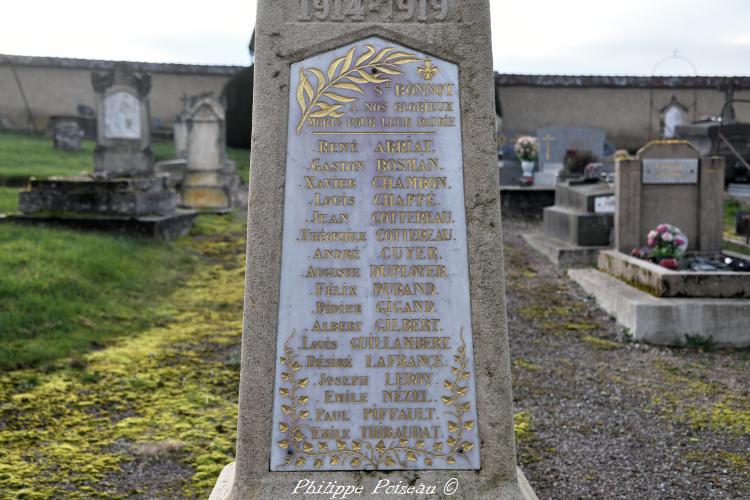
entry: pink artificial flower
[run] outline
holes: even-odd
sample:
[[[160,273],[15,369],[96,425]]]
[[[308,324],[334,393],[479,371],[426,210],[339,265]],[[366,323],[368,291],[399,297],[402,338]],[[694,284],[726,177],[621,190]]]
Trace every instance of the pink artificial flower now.
[[[659,224],[661,225],[657,226],[656,231],[661,234],[665,233],[668,229],[668,225],[664,224]]]
[[[682,238],[678,237],[676,237],[675,240],[675,244],[678,246],[683,246],[685,242]]]
[[[674,237],[673,237],[672,233],[668,232],[662,234],[662,240],[666,242],[670,242],[672,241]]]

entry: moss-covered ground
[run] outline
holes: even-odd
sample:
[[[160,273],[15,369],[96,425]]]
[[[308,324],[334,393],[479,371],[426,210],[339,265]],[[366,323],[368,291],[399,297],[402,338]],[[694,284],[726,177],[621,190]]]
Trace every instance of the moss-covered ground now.
[[[240,338],[244,267],[244,216],[200,216],[191,235],[163,248],[179,260],[189,256],[189,267],[174,266],[185,272],[172,288],[166,288],[131,313],[115,319],[130,332],[104,340],[95,350],[84,349],[71,356],[57,358],[41,368],[18,369],[0,373],[0,491],[3,498],[146,498],[206,497],[222,467],[232,460],[239,372],[238,344]],[[127,252],[134,266],[153,266],[152,273],[170,277],[171,260],[160,252],[141,257],[147,246],[114,242],[114,248]],[[112,313],[102,309],[97,297],[90,297],[89,306],[79,322],[97,331],[97,324]],[[27,246],[18,250],[28,254],[28,264],[66,250],[60,247],[42,248]],[[77,282],[50,282],[65,293],[75,293]],[[142,294],[147,284],[141,283],[122,295]],[[102,262],[100,285],[112,279]],[[36,276],[56,270],[39,265]],[[91,241],[92,251],[100,247],[95,239]],[[122,269],[123,274],[133,275],[132,269]],[[20,319],[12,328],[24,327]]]

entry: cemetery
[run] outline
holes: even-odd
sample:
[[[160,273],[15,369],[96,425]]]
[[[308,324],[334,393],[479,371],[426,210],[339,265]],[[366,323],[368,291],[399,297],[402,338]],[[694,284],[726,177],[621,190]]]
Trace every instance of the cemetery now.
[[[532,499],[573,498],[750,498],[750,94],[750,76],[630,76],[499,73],[497,37],[505,30],[489,0],[319,1],[252,2],[248,66],[160,63],[0,54],[0,436],[0,498],[391,498]]]

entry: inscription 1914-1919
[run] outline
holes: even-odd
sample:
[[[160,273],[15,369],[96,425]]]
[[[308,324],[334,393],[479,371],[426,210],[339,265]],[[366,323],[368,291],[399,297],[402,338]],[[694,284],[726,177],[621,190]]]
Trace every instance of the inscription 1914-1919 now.
[[[384,22],[459,22],[461,18],[461,10],[462,0],[287,0],[287,17],[288,21],[305,22],[371,22],[375,21]]]

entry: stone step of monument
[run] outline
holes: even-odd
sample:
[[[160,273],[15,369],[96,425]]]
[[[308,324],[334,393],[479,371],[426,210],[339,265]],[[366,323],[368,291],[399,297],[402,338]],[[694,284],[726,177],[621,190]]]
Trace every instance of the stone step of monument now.
[[[602,208],[609,202],[613,203],[614,192],[613,188],[610,184],[602,182],[592,183],[574,183],[567,182],[556,185],[555,201],[555,205],[567,207],[590,213],[595,213],[606,209]],[[596,198],[600,199],[598,205]],[[599,204],[599,210],[596,209]]]
[[[41,213],[56,214],[74,213],[89,214],[135,216],[162,214],[169,214],[175,211],[180,197],[176,192],[166,189],[164,178],[153,177],[145,178],[103,180],[84,178],[76,178],[31,180],[30,189],[19,194],[19,210],[25,214],[37,214]]]
[[[554,206],[544,208],[543,221],[544,234],[580,246],[606,246],[610,244],[614,218],[613,214],[597,214],[562,206]]]

